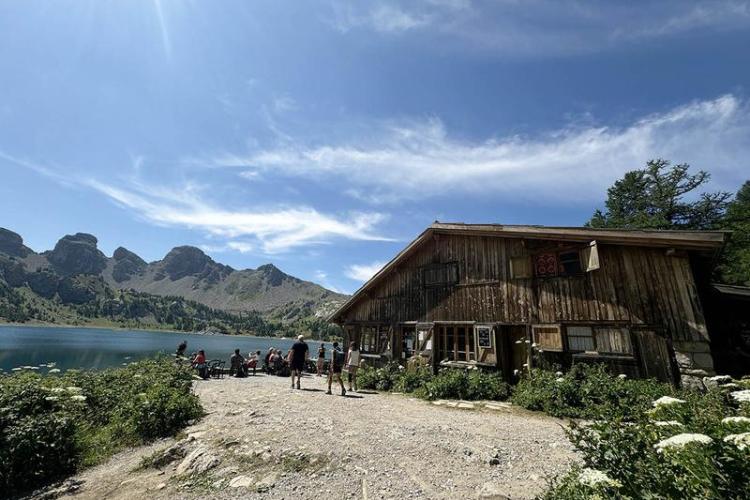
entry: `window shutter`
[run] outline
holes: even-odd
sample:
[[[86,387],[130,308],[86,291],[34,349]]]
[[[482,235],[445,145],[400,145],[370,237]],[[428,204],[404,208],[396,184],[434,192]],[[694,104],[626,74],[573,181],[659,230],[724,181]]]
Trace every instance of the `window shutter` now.
[[[559,325],[532,325],[532,332],[534,341],[540,349],[554,351],[563,351],[563,344],[562,340],[561,329]]]
[[[597,243],[596,241],[592,241],[587,248],[581,250],[581,263],[583,267],[586,272],[590,272],[594,270],[598,270],[600,268],[600,264]]]
[[[532,270],[530,257],[526,256],[522,256],[520,257],[511,257],[510,262],[510,275],[512,279],[518,279],[531,278],[531,272]]]

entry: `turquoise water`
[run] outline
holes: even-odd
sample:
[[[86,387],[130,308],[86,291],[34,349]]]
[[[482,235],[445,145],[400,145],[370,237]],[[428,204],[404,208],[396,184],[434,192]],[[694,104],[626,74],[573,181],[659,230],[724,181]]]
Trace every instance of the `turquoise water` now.
[[[208,359],[223,359],[228,361],[235,348],[239,348],[245,357],[248,352],[260,350],[264,355],[271,346],[286,352],[294,340],[243,336],[211,336],[183,333],[119,330],[91,328],[0,326],[0,368],[7,372],[17,367],[45,365],[49,363],[55,363],[54,367],[63,370],[72,368],[97,369],[117,366],[159,353],[173,354],[181,340],[188,342],[187,354],[204,348]],[[309,340],[311,358],[320,342]],[[43,373],[50,367],[42,366],[38,370]],[[326,347],[330,349],[330,343],[325,342]]]

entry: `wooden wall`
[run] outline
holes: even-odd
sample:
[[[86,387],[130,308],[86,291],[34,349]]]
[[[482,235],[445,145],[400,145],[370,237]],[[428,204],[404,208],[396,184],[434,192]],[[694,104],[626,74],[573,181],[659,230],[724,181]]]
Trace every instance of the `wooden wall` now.
[[[567,244],[495,237],[440,234],[424,245],[348,310],[343,323],[365,322],[394,323],[410,321],[430,322],[439,321],[469,321],[495,323],[615,322],[663,327],[675,341],[706,341],[708,337],[703,315],[687,254],[659,249],[599,244],[600,269],[571,277],[511,279],[509,262],[511,257],[530,255],[540,248]],[[454,261],[458,263],[459,282],[452,286],[429,288],[422,287],[421,266]]]

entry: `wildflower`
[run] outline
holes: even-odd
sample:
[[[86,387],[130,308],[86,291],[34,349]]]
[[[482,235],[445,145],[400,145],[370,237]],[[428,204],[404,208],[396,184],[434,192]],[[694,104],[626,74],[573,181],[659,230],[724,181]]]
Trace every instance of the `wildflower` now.
[[[723,419],[722,418],[722,423],[725,424],[741,424],[750,423],[750,418],[742,416],[735,416],[731,417],[727,417]]]
[[[50,389],[50,392],[56,393],[60,393],[65,392],[65,389],[60,387],[54,387]]]
[[[680,399],[675,398],[668,396],[663,396],[653,402],[653,406],[656,407],[665,406],[675,404],[681,404],[686,402]]]
[[[619,374],[618,377],[620,379],[626,379],[627,377],[627,375],[625,374]]]
[[[673,421],[656,421],[653,423],[657,426],[661,427],[676,426],[680,426],[680,428],[683,424],[677,421],[671,420]]]
[[[604,486],[609,486],[617,488],[623,486],[620,482],[611,478],[605,473],[596,469],[584,468],[581,472],[578,479],[581,484],[591,487]]]
[[[739,450],[744,450],[750,446],[750,432],[744,432],[746,433],[728,435],[723,438],[724,442],[732,444],[736,446]]]
[[[554,380],[558,383],[562,383],[566,381],[565,380],[563,377],[559,377]]]
[[[65,389],[69,392],[81,392],[82,389],[79,387],[73,386],[69,386]]]
[[[694,443],[701,444],[707,444],[713,442],[712,438],[703,434],[687,433],[682,433],[658,442],[654,447],[658,453],[662,453],[665,449],[674,448],[682,448],[688,444]]]
[[[80,401],[82,402],[87,400],[86,396],[80,395],[74,395],[69,399],[76,401]]]
[[[52,402],[57,401],[58,401],[59,398],[55,396],[49,396],[44,398],[46,399],[44,400]]]
[[[559,371],[558,371],[554,374],[558,377],[562,377],[563,376],[563,372]]]
[[[750,402],[750,389],[745,389],[747,390],[743,390],[730,393],[730,394],[734,400],[741,403],[744,402]]]
[[[61,370],[57,368],[53,368],[49,370],[48,373],[60,373]]]

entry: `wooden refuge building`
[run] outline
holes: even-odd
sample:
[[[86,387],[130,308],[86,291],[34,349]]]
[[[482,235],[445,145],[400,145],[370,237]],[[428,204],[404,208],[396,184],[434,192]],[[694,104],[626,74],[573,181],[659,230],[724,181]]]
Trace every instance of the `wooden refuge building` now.
[[[605,362],[615,372],[679,383],[681,378],[714,374],[714,365],[699,287],[709,279],[712,263],[725,240],[724,231],[656,231],[500,225],[478,225],[436,222],[424,231],[329,317],[344,329],[346,340],[357,342],[365,358],[377,362],[421,356],[432,366],[479,366],[501,370],[509,380],[543,360],[567,366],[575,362]]]

